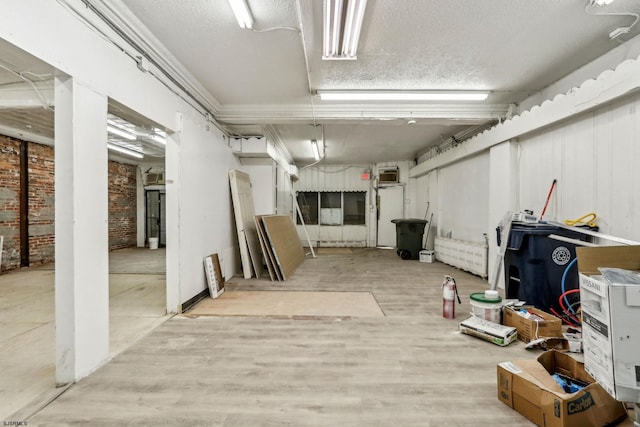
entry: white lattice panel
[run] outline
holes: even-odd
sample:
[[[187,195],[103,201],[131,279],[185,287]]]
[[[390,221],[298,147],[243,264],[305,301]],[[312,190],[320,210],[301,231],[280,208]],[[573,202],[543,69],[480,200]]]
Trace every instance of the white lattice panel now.
[[[488,249],[487,245],[478,243],[452,239],[436,237],[434,246],[436,260],[460,269],[485,278],[487,277],[487,265]]]

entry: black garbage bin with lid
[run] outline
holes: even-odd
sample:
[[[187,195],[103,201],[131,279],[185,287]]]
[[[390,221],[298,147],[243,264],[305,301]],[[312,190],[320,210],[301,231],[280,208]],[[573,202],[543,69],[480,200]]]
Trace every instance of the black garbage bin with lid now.
[[[513,222],[504,258],[505,292],[507,298],[516,298],[547,312],[554,311],[561,314],[561,310],[558,300],[562,293],[562,276],[569,265],[576,257],[575,249],[576,245],[572,243],[551,238],[550,234],[578,240],[586,240],[584,234],[546,223],[519,223]],[[577,269],[574,263],[568,271],[565,280],[565,291],[579,288]]]
[[[404,219],[394,219],[390,221],[396,224],[396,242],[397,254],[403,259],[418,259],[422,246],[422,242],[425,226],[428,221],[422,219],[412,218],[408,218]]]

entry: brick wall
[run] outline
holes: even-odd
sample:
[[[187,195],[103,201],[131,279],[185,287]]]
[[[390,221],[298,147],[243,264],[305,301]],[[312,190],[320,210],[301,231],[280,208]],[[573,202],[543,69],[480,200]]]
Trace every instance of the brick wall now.
[[[54,238],[55,199],[54,190],[54,148],[40,144],[28,143],[29,196],[29,265],[36,265],[53,261],[55,253]],[[0,233],[4,237],[1,271],[20,268],[20,224],[19,220],[20,186],[20,140],[0,135]],[[108,166],[109,204],[109,246],[111,250],[136,246],[137,223],[136,190],[136,166],[122,164],[110,161]]]
[[[110,161],[108,169],[109,173],[109,245],[111,250],[129,247],[136,246],[137,240],[136,173],[136,166],[119,163]]]
[[[2,256],[2,270],[17,268],[20,266],[20,234],[19,229],[20,173],[20,141],[15,139],[0,135],[0,235],[4,235],[4,242]]]
[[[28,143],[29,201],[29,264],[33,266],[54,261],[54,238],[55,234],[54,223],[55,212],[54,185],[54,151],[53,147],[32,143]]]

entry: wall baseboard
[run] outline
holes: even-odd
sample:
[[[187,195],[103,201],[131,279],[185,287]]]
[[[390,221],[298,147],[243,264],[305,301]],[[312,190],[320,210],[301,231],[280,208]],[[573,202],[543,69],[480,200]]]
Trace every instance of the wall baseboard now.
[[[194,306],[199,302],[205,298],[209,296],[209,291],[208,289],[204,289],[204,290],[197,294],[193,297],[181,304],[179,309],[179,313],[183,313],[185,312]]]

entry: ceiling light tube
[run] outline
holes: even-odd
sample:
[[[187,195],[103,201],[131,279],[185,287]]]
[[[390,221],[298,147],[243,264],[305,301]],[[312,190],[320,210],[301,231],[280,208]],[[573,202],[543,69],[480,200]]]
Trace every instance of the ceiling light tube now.
[[[343,0],[324,0],[323,49],[323,58],[330,58],[338,56],[340,47],[340,43],[342,31],[342,26]]]
[[[152,134],[148,136],[149,138],[150,139],[155,141],[161,144],[166,145],[166,140],[163,136],[156,134]]]
[[[330,60],[356,59],[357,48],[363,21],[367,0],[324,0],[323,41],[323,59]]]
[[[356,57],[358,44],[367,0],[349,0],[348,4],[343,37],[342,42],[342,56],[355,59]]]
[[[603,6],[608,5],[614,1],[615,0],[593,0],[594,4],[599,6]]]
[[[311,140],[311,145],[314,158],[315,161],[319,161],[320,159],[320,154],[318,144],[316,140]]]
[[[130,140],[137,140],[136,136],[131,133],[116,127],[109,125],[107,127],[108,132],[112,134],[117,135],[123,138]]]
[[[137,158],[143,158],[144,156],[142,153],[132,150],[116,145],[109,143],[107,145],[108,149],[115,151]]]
[[[342,101],[483,101],[488,97],[489,92],[483,91],[318,91],[321,100]]]
[[[246,0],[228,0],[231,7],[239,25],[242,28],[252,29],[254,20],[250,10],[247,4]]]

